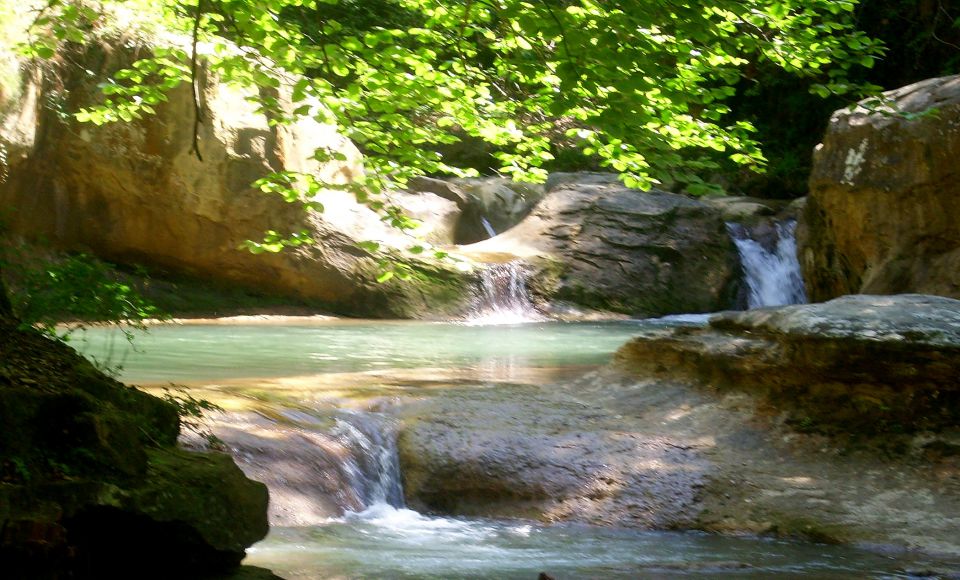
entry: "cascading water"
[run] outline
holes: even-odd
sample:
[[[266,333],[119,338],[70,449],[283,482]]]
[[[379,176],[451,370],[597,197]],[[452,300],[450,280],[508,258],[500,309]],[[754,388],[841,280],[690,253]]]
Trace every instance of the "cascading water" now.
[[[492,226],[492,224],[484,217],[480,217],[481,224],[488,235],[489,239],[495,237],[497,233]]]
[[[332,433],[351,453],[344,461],[344,468],[349,475],[351,486],[366,508],[379,504],[384,504],[398,508],[404,506],[395,429],[385,416],[376,413],[352,412],[345,412],[338,417]]]
[[[738,250],[748,291],[747,300],[747,308],[753,308],[806,303],[806,295],[798,261],[795,231],[797,225],[795,220],[776,223],[767,244],[752,237],[749,229],[740,224],[727,223],[728,231]]]
[[[528,322],[543,321],[544,317],[536,310],[530,298],[526,285],[527,274],[519,260],[500,264],[492,264],[482,271],[480,277],[481,284],[477,304],[465,323],[472,325],[517,324]]]
[[[268,538],[249,549],[246,564],[265,567],[288,579],[362,578],[473,579],[534,578],[542,571],[559,578],[718,577],[780,578],[785,577],[904,578],[902,562],[841,547],[580,525],[543,525],[526,520],[425,515],[402,507],[396,437],[399,426],[389,407],[377,405],[361,411],[340,408],[345,402],[381,401],[383,405],[444,397],[493,405],[512,416],[488,428],[495,445],[514,445],[513,429],[524,422],[563,447],[549,447],[551,461],[565,461],[566,433],[581,435],[579,424],[595,430],[599,408],[576,404],[561,393],[562,406],[544,405],[541,397],[551,390],[533,386],[551,384],[554,371],[581,373],[582,367],[603,364],[622,343],[637,332],[636,323],[554,324],[477,328],[435,323],[362,323],[345,321],[311,326],[164,326],[154,328],[124,367],[125,378],[133,382],[202,381],[214,390],[205,393],[252,400],[252,408],[210,417],[212,431],[225,442],[244,471],[270,488],[271,529]],[[488,381],[486,366],[504,364],[536,372],[519,381]],[[486,433],[477,438],[450,438],[450,457],[490,441]],[[102,355],[109,347],[108,329],[89,329],[90,344]],[[539,415],[520,415],[528,400]],[[407,416],[430,418],[429,406]],[[473,407],[454,405],[449,410],[465,414]],[[654,330],[667,321],[645,321]],[[624,440],[616,430],[613,445]],[[922,570],[932,568],[922,563],[911,567]],[[297,405],[283,406],[289,396]],[[519,400],[521,408],[506,406]]]

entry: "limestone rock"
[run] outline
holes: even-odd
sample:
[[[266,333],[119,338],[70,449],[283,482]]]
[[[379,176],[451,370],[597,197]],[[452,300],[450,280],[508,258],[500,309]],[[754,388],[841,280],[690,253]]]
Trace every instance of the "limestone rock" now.
[[[811,299],[820,301],[851,293],[886,294],[917,292],[960,298],[960,203],[960,169],[956,161],[960,151],[960,75],[927,80],[885,93],[890,106],[871,111],[864,102],[852,111],[844,109],[833,114],[822,145],[815,152],[809,196],[801,231],[801,262]]]
[[[687,380],[717,388],[745,390],[767,399],[778,408],[786,410],[798,424],[816,425],[828,431],[879,432],[951,427],[960,424],[960,390],[955,379],[960,369],[960,300],[920,295],[877,296],[853,295],[825,303],[722,313],[712,316],[707,329],[677,329],[643,332],[620,349],[616,359],[634,372],[647,376]]]
[[[729,222],[746,223],[751,225],[755,222],[778,215],[782,218],[789,217],[795,217],[788,207],[788,203],[781,200],[769,200],[744,196],[730,196],[724,197],[707,198],[706,202],[719,208],[725,221]]]
[[[455,218],[456,223],[453,235],[448,243],[468,244],[491,238],[491,228],[494,234],[504,232],[518,223],[527,215],[543,195],[544,187],[539,185],[514,182],[509,179],[494,177],[447,180],[421,177],[410,181],[409,188],[410,192],[430,193],[454,202],[461,211]]]
[[[179,577],[226,572],[238,566],[246,548],[267,534],[267,492],[265,486],[247,479],[227,455],[190,453],[175,449],[179,423],[174,406],[106,377],[71,349],[29,331],[19,330],[7,315],[0,317],[0,557],[4,572],[16,577],[115,577],[145,573]]]
[[[471,243],[491,238],[488,226],[496,233],[501,233],[511,228],[527,216],[538,201],[542,198],[544,191],[543,186],[515,182],[504,178],[458,179],[457,184],[464,193],[466,201],[457,231],[456,243],[463,244]]]
[[[548,181],[546,194],[525,219],[510,230],[492,239],[465,247],[463,251],[482,260],[495,260],[499,256],[516,256],[535,264],[539,271],[532,281],[533,290],[543,298],[567,301],[589,307],[641,316],[716,311],[734,305],[740,278],[740,269],[735,248],[727,233],[722,213],[712,205],[684,196],[660,191],[643,192],[624,188],[613,176],[601,174],[561,174]]]
[[[485,516],[521,517],[552,521],[574,521],[600,525],[664,528],[690,527],[698,510],[694,499],[707,474],[707,464],[691,452],[660,438],[645,437],[596,407],[583,404],[563,390],[500,384],[494,394],[480,390],[454,392],[403,405],[399,413],[404,424],[398,440],[404,492],[411,508],[436,512]]]
[[[494,388],[431,387],[430,392],[402,401],[396,411],[402,423],[398,444],[407,501],[413,508],[443,513],[515,517],[661,529],[693,529],[729,534],[759,534],[835,543],[868,543],[960,558],[960,457],[958,448],[956,375],[960,341],[960,301],[928,296],[881,297],[854,296],[827,303],[715,314],[709,327],[647,330],[620,350],[614,364],[573,380],[544,385],[500,383]],[[904,569],[922,569],[925,564],[907,563]]]
[[[458,309],[457,276],[438,264],[423,264],[423,268],[441,271],[437,292],[432,284],[375,284],[376,262],[355,243],[370,239],[389,245],[409,246],[414,241],[387,226],[376,214],[344,191],[324,191],[318,199],[326,211],[307,215],[298,207],[250,186],[253,181],[276,170],[312,172],[334,183],[348,182],[362,170],[357,149],[331,127],[306,118],[294,124],[273,124],[247,99],[252,93],[205,75],[199,87],[204,120],[199,129],[200,161],[192,150],[193,102],[189,86],[176,87],[154,115],[139,121],[98,126],[77,123],[59,111],[73,111],[97,101],[97,82],[132,59],[132,51],[94,45],[66,59],[84,64],[44,74],[27,72],[20,108],[6,116],[0,141],[7,144],[12,156],[0,188],[0,202],[15,209],[5,222],[13,233],[46,240],[65,249],[82,249],[114,262],[141,264],[205,279],[300,297],[337,312],[372,315],[417,316],[431,307],[438,312]],[[422,230],[428,240],[450,242],[458,209],[454,203],[428,192],[414,197],[395,192],[385,202],[402,205],[429,224]],[[282,252],[253,255],[239,246],[246,240],[260,241],[268,229],[284,235],[305,231],[319,243]],[[310,157],[317,146],[342,154],[346,160],[321,164]],[[60,98],[58,110],[45,104]],[[284,89],[277,96],[284,102]]]

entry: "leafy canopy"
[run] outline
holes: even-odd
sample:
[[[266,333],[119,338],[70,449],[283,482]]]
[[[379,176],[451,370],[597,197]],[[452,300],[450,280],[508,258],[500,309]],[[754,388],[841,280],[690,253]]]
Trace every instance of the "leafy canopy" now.
[[[870,67],[883,52],[880,44],[855,30],[853,0],[671,0],[168,0],[147,3],[164,29],[180,33],[185,41],[158,48],[104,84],[104,104],[78,113],[78,119],[97,123],[134,119],[152,112],[168,90],[191,79],[197,64],[193,52],[203,52],[203,65],[221,78],[261,88],[258,104],[280,122],[307,115],[335,126],[362,149],[367,177],[347,186],[400,228],[412,227],[396,208],[384,207],[375,194],[421,174],[470,175],[472,170],[449,164],[439,150],[465,136],[482,139],[494,148],[502,172],[520,180],[539,181],[560,146],[574,146],[620,174],[627,185],[645,188],[662,184],[704,194],[718,189],[704,178],[728,163],[761,169],[764,159],[749,122],[731,120],[729,101],[739,83],[764,62],[815,79],[814,90],[822,95],[842,94],[855,89],[844,80],[852,66]],[[41,58],[53,55],[61,41],[83,42],[107,22],[98,5],[72,0],[50,0],[38,15],[30,51]],[[334,186],[303,175],[277,174],[259,181],[260,188],[311,204],[321,188]],[[287,86],[295,106],[284,111],[274,90]],[[317,160],[330,160],[338,154],[320,149]],[[299,243],[277,238],[268,249]]]

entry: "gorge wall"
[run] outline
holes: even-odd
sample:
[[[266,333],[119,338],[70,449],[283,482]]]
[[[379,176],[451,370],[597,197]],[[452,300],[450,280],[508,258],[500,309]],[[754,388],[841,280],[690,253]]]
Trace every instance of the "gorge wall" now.
[[[956,161],[960,151],[960,75],[927,80],[883,94],[886,104],[871,109],[867,100],[852,110],[843,109],[834,113],[822,145],[816,150],[810,184],[810,193],[800,232],[801,261],[810,298],[815,302],[853,293],[886,294],[917,292],[960,298],[960,198],[960,167]]]
[[[97,84],[149,46],[126,50],[94,45],[46,64],[44,69],[24,65],[18,106],[5,108],[0,141],[6,151],[0,201],[7,210],[3,223],[11,233],[47,241],[64,249],[89,251],[111,261],[146,265],[305,298],[339,312],[402,316],[424,311],[426,302],[440,312],[461,293],[453,291],[460,280],[436,264],[422,265],[434,274],[433,284],[376,284],[376,260],[354,244],[367,239],[407,246],[411,242],[382,223],[379,216],[344,191],[322,191],[323,213],[305,213],[300,207],[251,187],[253,181],[273,171],[310,171],[333,183],[344,183],[362,171],[358,150],[332,128],[307,118],[290,125],[274,124],[248,100],[252,94],[205,75],[199,89],[203,121],[199,128],[200,159],[192,152],[194,105],[189,85],[170,90],[168,101],[157,106],[157,114],[138,121],[97,126],[75,122],[71,113],[98,100]],[[442,231],[445,220],[457,210],[454,203],[427,192],[416,195],[393,193],[413,217],[424,217],[440,231],[426,233],[446,241],[453,233]],[[318,242],[275,254],[252,255],[240,245],[246,240],[261,240],[268,229],[284,234],[305,231]],[[345,160],[320,164],[310,157],[318,146],[343,154]]]
[[[164,272],[300,298],[339,314],[381,317],[447,317],[465,314],[476,287],[476,275],[456,270],[451,263],[410,256],[401,258],[426,276],[415,282],[376,283],[378,257],[357,246],[358,241],[375,240],[386,246],[407,246],[415,241],[384,224],[380,216],[343,191],[323,191],[318,198],[326,210],[310,213],[250,185],[271,171],[310,171],[333,183],[346,183],[363,172],[359,150],[330,127],[307,118],[292,124],[274,124],[247,99],[254,95],[204,74],[198,83],[203,121],[199,126],[200,160],[193,150],[194,101],[189,86],[175,87],[154,115],[140,120],[99,126],[75,121],[71,113],[100,99],[98,84],[131,61],[136,50],[95,45],[66,56],[80,68],[55,60],[44,69],[24,65],[19,93],[0,108],[0,144],[5,152],[0,190],[4,230],[17,236],[43,240],[68,251],[86,251],[112,262],[143,265]],[[567,316],[567,305],[640,316],[713,311],[737,306],[742,271],[724,222],[768,209],[749,203],[723,205],[661,191],[641,192],[623,187],[614,175],[589,173],[553,174],[545,185],[516,184],[501,178],[446,181],[427,178],[412,181],[410,191],[388,193],[390,201],[424,224],[416,234],[439,247],[465,243],[462,254],[481,263],[523,259],[536,271],[531,284],[545,311]],[[246,240],[260,240],[268,229],[285,234],[304,231],[318,243],[254,255],[239,246]],[[317,147],[341,153],[344,160],[319,163],[311,157]]]

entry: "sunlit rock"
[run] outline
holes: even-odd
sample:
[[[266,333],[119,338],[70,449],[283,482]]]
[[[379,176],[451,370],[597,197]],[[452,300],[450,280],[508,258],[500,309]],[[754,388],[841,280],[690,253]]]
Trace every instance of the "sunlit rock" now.
[[[833,114],[823,144],[816,149],[810,184],[810,193],[801,228],[801,261],[811,299],[819,301],[854,293],[883,294],[918,292],[960,298],[960,203],[960,181],[957,159],[960,154],[960,75],[922,81],[884,94],[883,104],[868,99],[852,110],[842,109]]]

